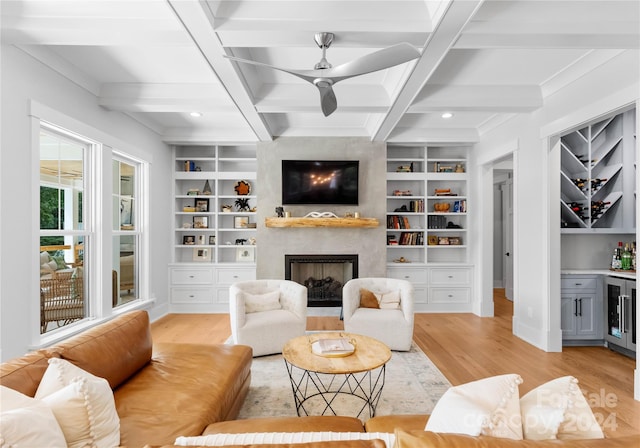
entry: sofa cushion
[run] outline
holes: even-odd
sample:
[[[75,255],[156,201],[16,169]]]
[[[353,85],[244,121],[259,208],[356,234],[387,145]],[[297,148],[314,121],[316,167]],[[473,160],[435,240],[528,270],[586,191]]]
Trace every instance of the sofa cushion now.
[[[27,396],[9,387],[0,386],[0,446],[51,447],[61,447],[66,446],[64,435],[50,407],[41,401]]]
[[[278,448],[388,448],[392,447],[380,439],[373,439],[371,440],[328,441],[323,441],[299,443],[279,443],[275,444],[263,443],[258,443],[234,445],[215,445],[218,446],[224,446],[227,448],[274,448],[275,445]]]
[[[518,386],[523,381],[518,374],[507,374],[487,378],[449,388],[436,404],[424,430],[443,433],[467,434],[472,436],[485,435],[504,438],[517,439],[523,439]]]
[[[113,390],[143,367],[150,362],[152,351],[152,341],[147,311],[132,311],[88,330],[62,342],[48,350],[51,355],[57,355],[86,371],[98,377],[106,379]]]
[[[394,432],[396,428],[400,428],[404,430],[424,430],[424,429],[429,418],[429,414],[397,414],[393,415],[387,415],[381,416],[377,415],[369,419],[365,423],[365,432]]]
[[[241,345],[165,343],[154,344],[153,359],[148,365],[114,391],[117,412],[120,416],[121,434],[121,445],[128,446],[161,445],[171,443],[179,436],[199,436],[206,426],[213,422],[234,418],[248,391],[252,358],[251,347]]]
[[[552,440],[539,441],[531,440],[515,440],[485,436],[476,437],[467,435],[438,433],[417,430],[409,431],[398,429],[395,432],[395,443],[394,448],[551,448],[555,447],[572,448],[627,448],[640,446],[640,435],[629,436],[611,439],[571,440],[562,441]]]
[[[95,376],[81,369],[67,361],[53,358],[49,360],[49,365],[35,394],[35,398],[41,399],[51,407],[63,431],[67,444],[71,447],[82,447],[87,445],[106,448],[119,445],[120,437],[119,417],[116,411],[112,390],[106,380]]]
[[[604,435],[586,399],[578,386],[578,380],[571,376],[565,376],[548,382],[539,386],[523,396],[520,400],[524,434],[526,439],[542,440],[547,439],[585,439],[604,438]]]
[[[41,350],[41,351],[30,352],[20,357],[4,362],[0,366],[0,384],[15,390],[32,398],[35,394],[42,377],[47,369],[48,365],[48,360],[51,354]]]
[[[180,446],[233,446],[270,446],[287,447],[291,444],[298,446],[305,443],[339,441],[340,447],[348,446],[347,441],[380,441],[380,445],[374,444],[375,447],[393,447],[395,435],[391,433],[376,433],[324,431],[301,432],[250,432],[231,434],[214,434],[205,436],[189,437],[178,437],[174,444]],[[326,445],[316,445],[322,447]],[[366,444],[364,446],[371,446]]]
[[[257,418],[216,422],[211,424],[203,431],[202,435],[222,433],[245,433],[249,427],[252,432],[295,432],[318,431],[351,432],[364,432],[362,421],[358,418],[345,416],[306,416],[302,417],[279,417]]]

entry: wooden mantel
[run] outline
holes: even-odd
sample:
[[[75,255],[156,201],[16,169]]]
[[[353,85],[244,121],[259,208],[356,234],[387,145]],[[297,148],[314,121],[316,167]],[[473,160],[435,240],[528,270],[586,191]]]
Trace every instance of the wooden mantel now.
[[[371,228],[378,227],[380,222],[375,218],[302,218],[291,217],[289,218],[269,217],[265,219],[265,226],[275,228],[304,227],[308,228],[327,227],[360,228]]]

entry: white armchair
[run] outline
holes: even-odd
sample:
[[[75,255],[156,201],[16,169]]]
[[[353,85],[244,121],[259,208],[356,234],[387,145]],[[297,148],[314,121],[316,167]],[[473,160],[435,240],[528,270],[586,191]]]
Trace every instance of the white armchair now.
[[[235,283],[231,286],[229,299],[231,328],[234,344],[250,345],[253,349],[253,355],[258,356],[281,353],[285,343],[291,339],[305,334],[307,311],[307,288],[295,282],[287,280],[256,280]]]
[[[386,344],[391,350],[402,351],[409,351],[412,342],[414,325],[414,291],[413,286],[409,281],[389,278],[356,278],[347,282],[343,288],[343,314],[345,331],[372,337]],[[391,293],[390,296],[399,297],[400,302],[397,308],[368,308],[360,306],[360,289],[365,289],[379,296],[384,293]]]

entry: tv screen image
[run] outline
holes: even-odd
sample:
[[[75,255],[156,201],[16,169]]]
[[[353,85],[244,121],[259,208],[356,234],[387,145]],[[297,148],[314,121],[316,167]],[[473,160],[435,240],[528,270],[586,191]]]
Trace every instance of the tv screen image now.
[[[342,160],[332,161],[300,160],[282,160],[282,205],[358,205],[358,178],[359,162]]]

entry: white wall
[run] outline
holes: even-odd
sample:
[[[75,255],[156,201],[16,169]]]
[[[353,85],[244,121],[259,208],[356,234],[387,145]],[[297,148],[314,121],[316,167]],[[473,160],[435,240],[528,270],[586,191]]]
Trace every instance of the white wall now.
[[[553,211],[557,209],[557,195],[554,202],[550,204],[549,189],[550,176],[557,176],[548,170],[549,137],[631,103],[640,97],[638,51],[626,51],[546,99],[544,107],[531,114],[518,116],[499,127],[481,136],[481,142],[475,147],[479,160],[492,160],[491,154],[499,149],[516,145],[517,156],[514,160],[514,204],[518,204],[518,213],[514,218],[514,263],[518,265],[514,275],[514,334],[547,351],[561,351],[559,280],[559,221],[553,219]],[[480,244],[491,241],[491,233],[485,233]],[[481,213],[493,213],[490,209],[484,208]],[[555,247],[550,246],[552,241],[556,243]]]
[[[36,342],[38,330],[33,328],[39,320],[38,271],[34,262],[38,249],[36,216],[38,206],[30,199],[38,197],[31,174],[36,173],[38,160],[32,160],[32,141],[38,137],[31,127],[30,111],[32,100],[44,106],[40,110],[52,110],[89,129],[109,136],[108,144],[145,160],[152,161],[150,172],[150,241],[150,261],[149,278],[151,295],[155,295],[157,301],[149,313],[160,316],[167,307],[167,263],[169,259],[170,223],[170,183],[166,181],[170,168],[170,151],[155,133],[131,119],[119,113],[110,112],[97,106],[95,96],[45,66],[17,48],[3,45],[1,51],[2,78],[1,83],[1,138],[2,164],[0,168],[0,201],[1,205],[0,254],[0,359],[4,360],[24,354]],[[103,260],[110,265],[112,255],[105,253]]]

